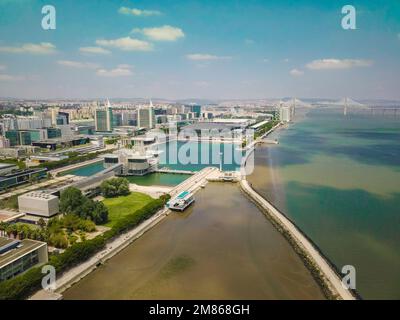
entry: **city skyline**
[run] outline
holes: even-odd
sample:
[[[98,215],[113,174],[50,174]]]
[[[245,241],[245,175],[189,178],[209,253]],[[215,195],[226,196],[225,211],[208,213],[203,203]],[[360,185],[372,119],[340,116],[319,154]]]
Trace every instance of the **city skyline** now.
[[[289,1],[245,1],[92,1],[88,3],[52,1],[56,11],[57,30],[43,30],[41,26],[43,1],[21,0],[0,2],[0,96],[20,98],[152,98],[156,97],[174,100],[191,98],[206,99],[240,99],[294,96],[316,98],[337,98],[348,96],[357,99],[400,99],[398,87],[400,64],[398,57],[400,49],[400,5],[394,1],[354,1],[350,4],[357,9],[357,30],[345,30],[341,27],[342,7],[348,3],[342,1],[320,4],[303,1],[296,2],[296,7]]]

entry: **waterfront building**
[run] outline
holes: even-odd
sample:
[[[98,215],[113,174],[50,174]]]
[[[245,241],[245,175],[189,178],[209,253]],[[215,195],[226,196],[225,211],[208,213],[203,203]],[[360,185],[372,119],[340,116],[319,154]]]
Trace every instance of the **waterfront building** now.
[[[108,100],[106,108],[100,108],[96,109],[95,114],[95,127],[96,131],[105,132],[111,132],[113,129],[113,115],[111,107],[109,102]]]
[[[10,279],[26,271],[34,266],[46,263],[48,260],[48,256],[47,243],[28,239],[20,240],[13,239],[2,237],[0,237],[0,282],[6,280]]]
[[[18,205],[20,213],[49,218],[59,213],[59,200],[57,196],[41,191],[34,191],[22,195],[18,197]]]
[[[117,164],[122,164],[121,175],[130,176],[128,175],[142,176],[155,171],[159,168],[158,167],[159,159],[158,158],[159,152],[155,151],[147,150],[146,151],[135,148],[133,149],[120,149],[115,153],[102,156],[104,160],[104,167],[108,168]]]

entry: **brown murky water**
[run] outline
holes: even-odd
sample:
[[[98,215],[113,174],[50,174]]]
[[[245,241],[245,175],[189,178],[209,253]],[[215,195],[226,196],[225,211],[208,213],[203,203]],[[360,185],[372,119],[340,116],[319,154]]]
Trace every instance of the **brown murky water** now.
[[[64,293],[64,299],[324,299],[323,295],[309,272],[284,238],[274,228],[253,203],[246,198],[235,184],[209,183],[206,188],[196,193],[196,204],[183,213],[172,213],[163,221],[127,248]]]

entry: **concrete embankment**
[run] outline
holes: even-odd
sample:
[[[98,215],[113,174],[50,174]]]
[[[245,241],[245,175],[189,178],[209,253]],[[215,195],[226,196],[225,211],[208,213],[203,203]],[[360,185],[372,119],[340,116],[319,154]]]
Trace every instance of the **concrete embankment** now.
[[[264,198],[255,191],[250,185],[247,180],[243,179],[240,182],[241,188],[246,195],[256,203],[273,223],[280,232],[285,236],[302,259],[320,285],[326,296],[331,299],[336,299],[353,300],[357,298],[351,291],[343,287],[341,280],[339,276],[333,267],[311,241],[297,228],[295,224],[291,221],[282,213]]]

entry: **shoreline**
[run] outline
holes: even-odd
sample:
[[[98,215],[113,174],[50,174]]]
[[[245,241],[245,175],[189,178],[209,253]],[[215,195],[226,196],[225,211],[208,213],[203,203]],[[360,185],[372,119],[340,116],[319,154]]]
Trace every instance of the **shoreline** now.
[[[106,248],[98,252],[93,256],[84,262],[62,273],[60,278],[56,282],[56,289],[49,291],[41,289],[30,296],[27,300],[61,300],[63,292],[95,270],[101,265],[131,244],[145,233],[150,230],[172,212],[169,209],[164,207],[139,225],[132,229],[118,236],[108,243],[107,242]],[[201,189],[201,185],[207,183],[207,179],[209,175],[214,173],[217,169],[212,167],[208,167],[203,169],[170,190],[169,195],[175,195],[181,192],[181,189],[188,190],[194,193]]]
[[[319,285],[325,296],[329,299],[338,300],[338,299],[349,300],[355,300],[359,298],[357,293],[346,289],[342,287],[342,283],[334,265],[324,256],[322,252],[295,224],[276,208],[272,204],[253,189],[246,179],[240,180],[240,188],[247,197],[254,202],[267,217],[275,227],[286,239],[305,264],[305,265]]]
[[[270,201],[266,197],[261,195],[247,180],[245,175],[240,182],[240,187],[245,196],[246,196],[258,206],[260,210],[281,234],[282,234],[302,260],[320,287],[324,294],[329,299],[336,299],[353,300],[361,298],[356,291],[344,289],[342,285],[339,270],[323,253],[319,248],[298,226]],[[280,130],[288,127],[282,124],[275,129],[278,134]],[[276,173],[274,170],[272,179],[276,179]],[[269,170],[273,170],[270,162],[269,164]],[[275,131],[273,130],[264,137]],[[255,149],[252,151],[255,153]]]

